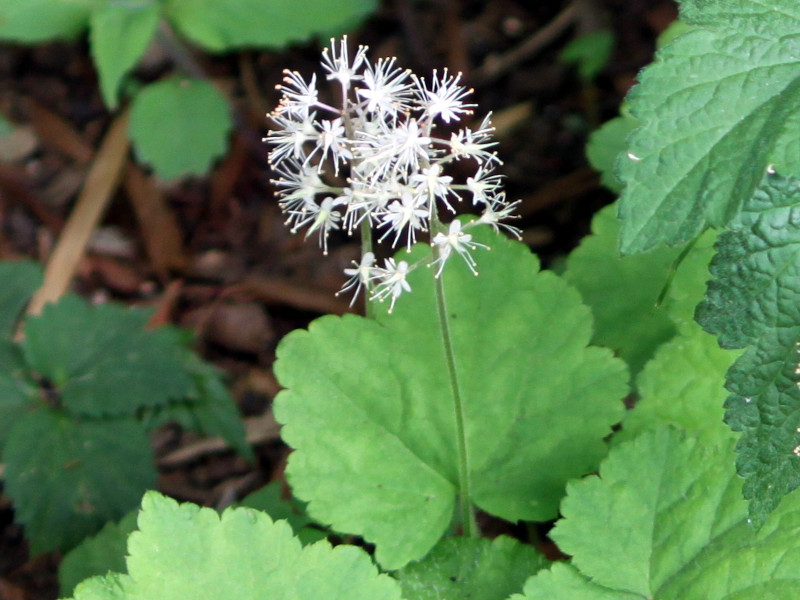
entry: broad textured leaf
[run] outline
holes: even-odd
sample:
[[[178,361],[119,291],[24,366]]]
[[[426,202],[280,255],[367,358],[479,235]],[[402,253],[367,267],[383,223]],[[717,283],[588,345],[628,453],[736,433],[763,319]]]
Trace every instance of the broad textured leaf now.
[[[757,186],[767,165],[774,161],[779,171],[800,166],[796,158],[788,165],[776,161],[786,158],[785,141],[798,135],[798,128],[786,119],[800,110],[800,4],[793,0],[744,0],[737,2],[686,0],[682,2],[684,20],[697,26],[660,51],[656,61],[640,74],[640,83],[629,96],[631,113],[643,123],[629,138],[628,153],[620,159],[619,174],[625,185],[619,207],[623,223],[620,248],[626,252],[639,252],[661,243],[673,245],[691,240],[708,227],[723,227],[736,215]]]
[[[0,312],[0,339],[11,339],[13,335],[12,329],[26,303],[42,283],[43,277],[41,267],[32,261],[0,262]]]
[[[214,160],[223,154],[227,147],[228,134],[232,126],[230,108],[225,98],[211,83],[199,80],[171,77],[149,85],[140,90],[132,103],[129,131],[138,158],[152,166],[157,175],[166,179],[187,175],[200,175],[206,172]]]
[[[392,570],[427,554],[451,523],[458,486],[458,460],[454,401],[436,309],[431,270],[421,268],[410,275],[413,291],[401,298],[393,314],[382,313],[375,321],[350,315],[317,319],[307,331],[294,331],[279,345],[276,374],[286,388],[276,400],[276,416],[283,425],[283,438],[296,449],[289,459],[288,475],[296,496],[309,502],[310,516],[343,532],[356,533],[377,544],[376,556],[383,566]],[[464,265],[451,260],[443,275],[448,320],[466,433],[471,500],[481,509],[508,520],[545,520],[555,516],[566,480],[593,469],[607,450],[602,440],[623,413],[620,399],[626,392],[624,364],[604,349],[587,347],[591,334],[591,316],[574,289],[550,272],[538,272],[538,262],[525,246],[476,228],[475,238],[493,249],[478,256],[480,276],[475,278]],[[401,255],[411,263],[431,249],[419,244],[411,255]]]
[[[131,68],[135,66],[148,47],[156,31],[158,23],[160,8],[157,0],[137,0],[130,2],[110,2],[98,7],[92,12],[90,22],[90,31],[91,53],[99,75],[101,93],[107,106],[112,109],[117,108],[119,87],[122,79]]]
[[[637,127],[638,121],[629,115],[628,111],[624,110],[622,115],[608,121],[590,135],[586,148],[587,158],[592,166],[601,173],[601,180],[604,186],[614,192],[619,193],[623,187],[616,174],[616,164],[618,156],[624,152],[626,147],[626,141],[631,132]]]
[[[68,550],[87,536],[95,533],[109,520],[118,520],[137,505],[143,492],[155,483],[156,473],[153,464],[149,441],[142,428],[132,420],[74,421],[61,414],[43,408],[19,418],[11,430],[4,448],[3,457],[6,467],[4,478],[5,492],[14,502],[16,519],[23,524],[34,554],[53,549]]]
[[[240,600],[302,600],[316,598],[331,600],[400,600],[399,585],[386,575],[381,575],[361,548],[343,545],[333,548],[325,541],[304,548],[292,535],[291,529],[285,521],[274,522],[264,513],[242,508],[226,510],[221,517],[215,510],[188,504],[179,504],[154,492],[148,492],[144,498],[138,520],[139,530],[131,535],[128,542],[127,575],[89,580],[76,588],[75,600],[130,600],[146,598],[165,600],[218,600],[224,598]]]
[[[127,546],[127,540],[130,533],[136,530],[138,510],[129,512],[119,523],[113,522],[107,523],[96,536],[86,539],[78,546],[65,555],[59,566],[58,573],[60,593],[63,598],[72,594],[76,586],[83,580],[96,575],[104,575],[109,572],[122,573],[126,572],[125,558]]]
[[[87,27],[92,8],[108,0],[3,0],[0,4],[0,39],[33,44],[59,38],[72,38],[79,34]]]
[[[163,405],[172,399],[183,398],[190,392],[192,383],[184,368],[182,337],[177,329],[166,327],[150,330],[144,329],[150,312],[108,304],[91,307],[78,297],[68,296],[56,303],[47,305],[39,317],[32,317],[27,320],[22,348],[29,367],[44,377],[54,386],[65,406],[71,411],[84,414],[135,414],[140,407]]]
[[[693,330],[684,332],[661,346],[636,379],[636,388],[640,397],[634,408],[626,414],[622,429],[614,438],[615,442],[631,439],[646,429],[665,424],[672,424],[691,431],[698,431],[710,428],[729,431],[723,422],[723,405],[727,395],[724,385],[727,370],[740,353],[735,351],[721,349],[714,337],[703,331],[695,324]]]
[[[637,373],[652,356],[656,348],[675,334],[676,328],[666,311],[656,306],[657,299],[668,282],[671,267],[678,255],[678,250],[661,248],[644,255],[632,256],[620,256],[617,246],[619,223],[615,217],[615,205],[602,209],[592,220],[592,235],[586,237],[568,258],[565,278],[580,291],[584,301],[591,307],[595,321],[594,343],[612,349],[630,365],[632,373]]]
[[[209,50],[217,52],[250,46],[280,47],[291,41],[302,40],[316,33],[335,33],[354,26],[377,6],[376,0],[338,0],[333,6],[328,0],[304,0],[301,8],[292,0],[230,0],[223,2],[216,0],[165,0],[165,13],[178,30],[191,40]]]
[[[718,336],[722,347],[748,349],[729,370],[726,386],[732,394],[727,401],[726,419],[733,429],[743,433],[737,447],[739,473],[748,479],[743,492],[751,501],[751,518],[760,524],[784,494],[800,485],[800,459],[794,450],[800,442],[797,429],[800,424],[800,393],[796,371],[798,363],[797,343],[800,339],[800,180],[772,175],[766,178],[729,231],[720,236],[711,269],[713,280],[709,283],[707,295],[697,310],[697,317],[702,326]]]
[[[690,437],[669,427],[651,431],[614,449],[600,468],[600,474],[572,484],[562,505],[563,517],[550,534],[562,550],[572,555],[572,563],[580,572],[561,566],[548,575],[544,572],[528,581],[523,598],[530,600],[549,597],[564,600],[643,598],[682,600],[701,598],[705,600],[762,600],[766,598],[793,600],[800,582],[800,495],[789,496],[758,532],[748,523],[746,503],[741,498],[741,481],[732,469],[733,439],[716,433]]]
[[[524,582],[528,577],[547,565],[548,561],[532,547],[505,536],[501,536],[493,540],[463,537],[443,539],[424,560],[407,565],[395,574],[402,587],[404,600],[460,600],[464,599],[505,600],[513,593],[521,590]]]

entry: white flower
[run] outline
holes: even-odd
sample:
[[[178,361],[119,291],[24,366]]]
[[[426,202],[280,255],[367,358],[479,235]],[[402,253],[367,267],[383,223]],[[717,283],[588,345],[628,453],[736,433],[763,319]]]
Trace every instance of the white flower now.
[[[460,121],[459,115],[472,113],[470,109],[474,108],[475,104],[465,104],[462,100],[472,92],[460,85],[461,73],[454,76],[450,76],[447,69],[444,69],[440,78],[434,70],[430,90],[424,79],[415,77],[419,97],[422,105],[428,114],[433,118],[440,116],[443,121],[448,124],[452,121]]]
[[[316,147],[306,159],[304,163],[308,163],[317,150],[319,151],[318,166],[318,170],[321,170],[324,160],[330,155],[334,168],[334,173],[338,174],[340,164],[343,164],[352,158],[352,154],[348,148],[348,141],[345,134],[345,129],[341,118],[337,118],[332,120],[324,120],[318,124],[320,131],[316,141]]]
[[[308,142],[316,140],[318,134],[314,126],[313,115],[307,115],[299,121],[276,113],[270,116],[279,128],[269,132],[265,140],[274,145],[274,149],[270,152],[269,160],[272,165],[276,165],[286,158],[305,160],[304,145]]]
[[[479,164],[495,162],[500,163],[495,153],[487,150],[497,144],[492,138],[494,130],[490,120],[491,113],[484,118],[477,131],[468,128],[464,128],[452,134],[449,143],[451,151],[456,158],[471,158],[477,161]]]
[[[298,161],[290,160],[282,163],[275,168],[280,177],[271,182],[279,189],[278,193],[281,197],[279,202],[283,211],[292,214],[304,210],[308,203],[313,203],[316,196],[333,190],[321,180],[321,174],[316,167],[301,165]]]
[[[316,74],[312,75],[311,81],[307,83],[297,71],[284,70],[284,75],[283,84],[275,87],[282,92],[283,97],[279,105],[276,110],[277,113],[286,113],[304,118],[308,117],[310,109],[316,105],[318,101],[318,93],[316,89]]]
[[[432,245],[438,249],[438,258],[431,264],[435,266],[438,262],[439,267],[436,272],[435,277],[440,276],[446,262],[454,250],[462,257],[474,275],[478,275],[475,261],[469,252],[478,247],[489,249],[487,245],[472,241],[472,235],[465,233],[462,229],[462,224],[458,219],[454,219],[450,224],[448,234],[440,232],[435,235],[432,241]]]
[[[362,287],[368,286],[369,282],[376,274],[374,266],[375,262],[375,255],[371,252],[367,252],[362,257],[360,263],[352,261],[353,268],[347,268],[343,271],[349,278],[336,295],[355,289],[350,305],[352,307]]]
[[[379,59],[374,67],[368,63],[364,72],[364,83],[366,87],[357,89],[356,94],[367,101],[366,110],[373,113],[378,112],[393,116],[399,111],[410,108],[408,101],[410,86],[407,82],[410,72],[395,68],[395,58],[390,59]]]
[[[522,239],[521,232],[518,228],[501,222],[503,219],[514,218],[520,218],[513,213],[521,202],[521,199],[511,203],[506,203],[505,198],[505,192],[499,194],[491,203],[486,206],[481,216],[475,223],[488,224],[498,233],[501,227],[506,230],[520,240]]]
[[[383,241],[393,230],[396,234],[392,244],[396,246],[403,229],[407,228],[407,247],[410,251],[411,246],[416,240],[416,230],[426,230],[426,221],[430,211],[425,205],[425,198],[414,194],[406,190],[399,201],[395,200],[389,204],[386,213],[383,217],[380,224],[389,228],[379,240]]]
[[[392,313],[397,298],[404,292],[410,292],[411,288],[406,278],[410,270],[409,264],[405,261],[396,262],[392,257],[385,260],[385,267],[381,269],[376,269],[376,275],[372,278],[378,281],[370,299],[376,299],[382,302],[388,297],[391,297],[391,304],[388,312]]]
[[[446,176],[442,175],[442,168],[439,164],[435,163],[429,167],[422,169],[421,173],[412,174],[409,178],[409,183],[414,186],[415,192],[419,195],[426,195],[428,199],[429,207],[432,207],[436,199],[440,199],[451,212],[455,212],[447,199],[448,195],[455,194],[450,186],[453,180],[452,176]]]
[[[502,188],[502,176],[493,173],[492,169],[485,170],[482,165],[476,172],[474,177],[468,177],[466,181],[466,187],[472,194],[473,205],[483,204],[487,206],[491,204],[496,193],[500,192]]]
[[[326,47],[322,53],[322,66],[324,70],[328,72],[327,80],[338,80],[340,83],[345,94],[350,87],[352,81],[359,80],[363,78],[358,72],[366,58],[366,52],[367,48],[360,45],[351,64],[349,60],[349,54],[347,40],[347,36],[343,36],[339,44],[339,50],[337,54],[336,41],[332,38],[330,41],[330,53]]]
[[[334,210],[333,198],[327,196],[319,206],[313,202],[307,202],[303,209],[292,214],[296,217],[292,232],[310,223],[310,226],[305,237],[307,238],[315,231],[319,231],[319,243],[324,255],[328,254],[327,241],[329,232],[339,228],[339,223],[341,220],[341,215]]]

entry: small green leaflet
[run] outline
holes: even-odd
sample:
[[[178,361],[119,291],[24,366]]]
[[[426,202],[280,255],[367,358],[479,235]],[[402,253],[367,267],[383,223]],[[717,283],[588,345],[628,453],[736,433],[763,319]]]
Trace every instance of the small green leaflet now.
[[[117,108],[120,83],[128,71],[135,66],[147,49],[156,32],[160,14],[159,3],[155,0],[139,0],[135,2],[108,2],[94,9],[91,15],[90,39],[92,56],[98,71],[100,87],[104,101],[111,110]]]
[[[69,550],[85,537],[95,532],[106,522],[119,519],[137,505],[143,491],[155,485],[156,474],[148,438],[139,424],[130,418],[76,421],[44,407],[20,417],[11,430],[3,451],[5,466],[4,491],[14,502],[16,519],[25,525],[26,537],[30,538],[32,555],[54,549]]]
[[[748,479],[744,488],[745,497],[751,500],[750,510],[753,521],[759,525],[785,494],[800,485],[800,451],[795,450],[800,442],[800,390],[798,386],[798,342],[800,338],[800,180],[768,174],[740,215],[719,238],[716,255],[711,264],[712,278],[706,296],[697,309],[697,319],[704,328],[718,336],[720,345],[726,348],[748,348],[728,372],[726,386],[731,393],[726,404],[726,419],[733,429],[743,432],[737,448],[739,473]]]
[[[360,548],[344,545],[333,548],[324,541],[303,548],[285,521],[274,522],[264,513],[244,508],[228,509],[221,516],[212,509],[179,503],[154,492],[148,492],[143,499],[137,529],[128,540],[127,575],[114,574],[85,581],[76,588],[73,600],[131,600],[143,598],[165,600],[264,600],[302,600],[320,598],[328,600],[400,600],[399,584],[386,575],[380,575],[367,554]]]
[[[308,502],[310,516],[343,532],[360,534],[377,545],[376,556],[383,567],[394,570],[427,554],[451,524],[458,486],[458,461],[454,406],[436,310],[432,272],[423,268],[410,274],[412,292],[403,296],[390,316],[381,310],[376,321],[350,315],[317,319],[306,331],[292,332],[279,346],[275,371],[285,389],[276,400],[276,416],[283,425],[283,437],[293,449],[287,472],[294,494]],[[622,416],[627,374],[624,363],[604,349],[588,347],[593,322],[577,291],[552,273],[539,271],[537,258],[524,246],[482,228],[473,230],[476,240],[493,248],[478,255],[479,277],[455,260],[449,262],[443,274],[448,317],[464,413],[472,501],[481,509],[507,520],[545,520],[555,517],[566,481],[594,469],[607,450],[603,439]],[[422,243],[401,258],[412,262],[431,250]]]
[[[667,427],[651,430],[611,451],[597,475],[571,484],[562,506],[563,517],[550,534],[562,550],[573,556],[571,565],[557,564],[529,579],[522,594],[511,600],[629,600],[651,598],[662,600],[728,600],[795,599],[800,581],[800,497],[796,492],[787,498],[758,532],[748,523],[746,503],[741,499],[741,482],[732,469],[733,439],[715,432],[692,436]]]
[[[147,331],[145,325],[150,316],[148,311],[128,309],[117,304],[107,304],[91,307],[83,300],[75,296],[67,296],[55,304],[46,305],[40,316],[26,320],[25,337],[21,344],[27,365],[54,386],[68,410],[87,415],[102,415],[135,414],[140,407],[164,405],[170,400],[187,397],[193,384],[183,365],[183,345],[180,331],[169,326]]]
[[[674,245],[693,239],[706,228],[726,226],[753,193],[769,163],[774,163],[779,171],[800,174],[799,160],[790,156],[791,142],[800,135],[800,121],[788,118],[800,110],[800,4],[794,0],[743,0],[736,2],[700,0],[682,0],[682,17],[695,27],[658,52],[657,60],[643,71],[628,100],[632,115],[643,123],[629,138],[627,152],[619,160],[619,174],[625,185],[620,202],[620,216],[623,222],[620,245],[623,252],[640,252],[660,244]]]
[[[548,561],[532,547],[505,536],[500,536],[493,540],[461,537],[444,539],[421,561],[409,564],[395,574],[402,587],[404,600],[460,600],[473,598],[483,600],[507,600],[510,594],[521,590],[524,582],[528,577],[547,565]]]
[[[193,174],[203,174],[226,149],[228,135],[233,125],[228,101],[210,82],[173,76],[149,85],[139,91],[132,104],[129,131],[138,159],[151,165],[160,178],[170,179]]]

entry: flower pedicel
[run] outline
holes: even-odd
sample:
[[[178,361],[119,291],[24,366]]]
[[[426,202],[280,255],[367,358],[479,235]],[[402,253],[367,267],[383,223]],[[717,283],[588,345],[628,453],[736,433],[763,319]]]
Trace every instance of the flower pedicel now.
[[[480,224],[504,229],[519,238],[520,230],[503,222],[512,217],[518,202],[507,203],[502,187],[502,177],[493,170],[500,162],[493,150],[492,128],[488,114],[476,129],[460,128],[448,136],[438,136],[435,127],[443,123],[451,128],[475,107],[465,101],[470,92],[446,68],[427,81],[397,67],[394,58],[368,62],[364,45],[350,59],[346,37],[323,50],[321,63],[328,81],[340,83],[341,106],[337,108],[319,100],[316,74],[307,81],[297,72],[285,70],[281,102],[270,116],[275,126],[265,139],[272,145],[269,159],[275,173],[280,205],[293,232],[305,228],[307,237],[315,232],[325,254],[330,231],[342,229],[350,235],[359,228],[362,241],[362,260],[344,273],[350,277],[340,292],[354,292],[354,300],[363,287],[371,299],[390,300],[390,311],[399,296],[411,289],[406,276],[422,264],[434,265],[437,278],[451,255],[459,254],[474,274],[478,274],[471,251],[484,245],[473,242],[468,230]],[[372,246],[373,229],[380,240],[389,240],[393,246],[411,247],[419,232],[431,232],[432,255],[413,264],[388,258],[382,267],[376,266]],[[441,220],[443,210],[454,214],[453,204],[467,197],[483,214],[466,224],[456,220],[446,223]],[[475,174],[459,184],[444,170],[455,161],[471,161]]]

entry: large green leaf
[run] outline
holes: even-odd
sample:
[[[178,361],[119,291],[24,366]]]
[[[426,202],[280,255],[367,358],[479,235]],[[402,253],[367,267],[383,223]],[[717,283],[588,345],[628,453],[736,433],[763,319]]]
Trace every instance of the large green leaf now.
[[[225,98],[211,83],[199,80],[170,77],[145,87],[137,95],[132,103],[129,131],[138,158],[151,165],[157,174],[166,179],[192,174],[199,175],[204,174],[215,159],[224,153],[227,147],[227,138],[232,125],[230,109]]]
[[[40,316],[27,319],[22,347],[28,366],[54,386],[66,408],[77,413],[94,415],[135,414],[140,407],[164,405],[170,400],[184,398],[191,389],[192,382],[185,370],[183,339],[178,330],[167,327],[150,330],[143,329],[150,315],[147,311],[128,309],[112,303],[91,307],[79,298],[68,295],[55,304],[46,305]]]
[[[156,31],[160,10],[158,0],[137,0],[124,2],[110,2],[98,7],[92,12],[90,22],[90,39],[92,56],[99,75],[100,87],[106,105],[113,110],[117,106],[119,86],[122,79],[131,68],[135,66],[147,48]]]
[[[22,309],[30,298],[41,284],[43,277],[42,271],[38,264],[31,261],[0,262],[0,339],[11,339],[13,334],[12,329],[19,316]]]
[[[497,600],[506,600],[510,594],[521,590],[526,579],[547,564],[546,559],[532,548],[504,535],[492,540],[462,537],[443,539],[425,559],[408,565],[395,574],[402,587],[404,600],[460,600],[464,599]]]
[[[71,38],[82,32],[87,26],[92,8],[108,0],[3,0],[0,4],[0,39],[34,44],[58,38]]]
[[[800,4],[794,0],[741,0],[737,2],[700,0],[682,0],[683,18],[696,26],[660,51],[656,61],[642,72],[629,100],[632,114],[643,123],[628,139],[628,151],[619,162],[619,174],[625,185],[619,206],[622,220],[621,247],[625,252],[638,252],[662,243],[673,245],[693,239],[706,228],[726,225],[752,194],[770,161],[780,170],[800,168],[797,158],[787,160],[786,140],[797,138],[799,127],[796,119],[786,121],[800,110]]]
[[[711,269],[713,280],[709,283],[707,295],[697,310],[697,317],[703,327],[719,336],[720,345],[727,348],[749,348],[729,370],[726,386],[733,393],[727,400],[726,419],[734,430],[743,432],[738,447],[738,470],[747,480],[744,490],[745,496],[751,499],[751,517],[760,524],[782,495],[800,485],[800,460],[797,448],[800,443],[800,390],[797,385],[798,343],[800,339],[800,180],[770,174],[745,206],[743,212],[731,225],[731,230],[720,236]]]
[[[326,0],[305,0],[301,6],[291,0],[226,0],[165,0],[166,15],[180,32],[193,41],[209,50],[218,52],[242,47],[255,46],[279,47],[289,42],[304,39],[315,33],[335,33],[354,26],[377,6],[376,0],[338,0],[334,5]]]
[[[111,520],[118,520],[137,505],[143,492],[154,484],[156,477],[149,441],[142,428],[132,420],[74,421],[59,413],[42,408],[18,419],[11,430],[3,450],[5,492],[14,502],[16,519],[23,524],[34,554],[53,549],[67,550]]]
[[[476,228],[475,238],[493,249],[478,256],[480,276],[475,278],[463,264],[449,262],[443,275],[451,348],[456,367],[456,381],[450,381],[430,269],[414,270],[409,279],[413,292],[403,296],[392,314],[381,311],[376,321],[350,315],[317,319],[307,331],[292,332],[279,346],[275,373],[286,388],[276,399],[276,418],[284,424],[283,437],[295,450],[289,460],[288,473],[295,495],[308,502],[311,516],[343,532],[356,533],[377,544],[376,557],[385,568],[397,568],[428,553],[451,522],[459,486],[459,445],[454,396],[457,392],[462,407],[470,500],[483,510],[508,520],[544,520],[554,517],[567,479],[594,469],[607,448],[602,440],[622,415],[627,374],[623,363],[604,349],[588,347],[592,327],[591,316],[574,289],[550,272],[538,272],[538,262],[525,246]],[[401,258],[412,262],[431,250],[424,244]]]
[[[728,435],[710,434],[689,437],[674,429],[664,428],[650,431],[612,451],[601,466],[599,475],[571,484],[562,506],[563,518],[550,534],[562,550],[572,555],[574,568],[559,566],[532,577],[526,585],[523,599],[604,600],[651,598],[662,600],[733,600],[794,600],[800,581],[800,495],[789,496],[758,532],[748,523],[746,503],[741,499],[741,483],[732,466],[733,442]]]
[[[142,599],[177,600],[218,600],[225,598],[240,600],[301,600],[319,598],[330,600],[400,600],[399,585],[386,575],[379,575],[369,558],[360,548],[343,545],[333,548],[325,541],[302,548],[285,521],[273,522],[266,514],[244,508],[228,509],[220,516],[212,509],[177,502],[150,491],[144,498],[138,521],[139,530],[130,535],[128,546],[127,568],[129,574],[89,580],[75,588],[75,600],[127,600]]]
[[[593,342],[613,350],[630,365],[632,373],[637,373],[652,356],[656,348],[675,334],[676,328],[667,312],[655,304],[668,281],[671,267],[678,255],[678,250],[662,248],[644,255],[620,256],[617,246],[619,223],[615,216],[616,207],[612,205],[601,210],[592,220],[592,234],[583,239],[579,247],[570,254],[564,277],[580,291],[584,301],[591,307],[595,321]]]

